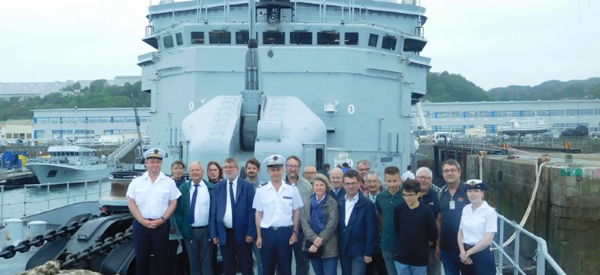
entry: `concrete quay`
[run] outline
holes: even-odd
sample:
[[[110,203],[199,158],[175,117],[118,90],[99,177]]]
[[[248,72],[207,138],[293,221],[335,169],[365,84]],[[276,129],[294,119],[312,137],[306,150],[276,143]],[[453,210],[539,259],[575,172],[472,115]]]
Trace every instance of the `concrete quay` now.
[[[568,274],[600,274],[600,193],[600,154],[584,154],[570,155],[562,153],[543,154],[551,158],[543,167],[535,200],[525,228],[546,240],[550,254]],[[512,159],[504,155],[485,156],[481,160],[483,181],[491,187],[486,200],[504,216],[519,223],[524,215],[535,187],[538,159],[541,155],[516,153]],[[465,172],[467,179],[480,178],[480,158],[476,155],[468,155]],[[536,248],[535,243],[522,240],[520,247],[521,259],[530,262]],[[505,233],[505,240],[511,235]]]

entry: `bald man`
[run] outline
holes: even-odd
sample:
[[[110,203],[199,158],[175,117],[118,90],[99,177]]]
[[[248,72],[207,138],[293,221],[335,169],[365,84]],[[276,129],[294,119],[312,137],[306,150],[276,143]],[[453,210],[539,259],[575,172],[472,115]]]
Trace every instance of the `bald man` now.
[[[330,182],[332,186],[332,190],[329,192],[332,197],[338,201],[345,196],[346,193],[343,187],[343,172],[341,168],[337,168],[332,169],[329,175]]]

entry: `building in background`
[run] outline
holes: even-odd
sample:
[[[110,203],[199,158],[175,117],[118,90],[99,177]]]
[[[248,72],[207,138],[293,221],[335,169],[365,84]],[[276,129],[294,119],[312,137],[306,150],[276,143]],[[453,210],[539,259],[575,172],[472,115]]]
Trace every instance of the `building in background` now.
[[[2,143],[14,143],[32,140],[34,131],[33,122],[29,119],[25,119],[23,120],[9,120],[4,122],[0,122],[0,134]]]
[[[486,134],[498,134],[498,126],[508,124],[510,120],[540,119],[547,123],[552,123],[551,131],[559,132],[582,125],[588,127],[590,133],[600,132],[600,99],[589,100],[515,101],[493,102],[468,102],[422,103],[423,114],[428,125],[436,132],[447,132],[468,134],[471,129],[485,129]],[[417,110],[413,105],[412,116],[412,125],[417,125]]]
[[[97,139],[117,142],[119,138],[124,138],[137,137],[134,110],[131,108],[64,108],[60,109],[39,109],[33,110],[33,139],[39,141],[45,141],[55,139]],[[140,119],[140,130],[143,138],[148,138],[150,125],[150,108],[138,108],[138,112]]]

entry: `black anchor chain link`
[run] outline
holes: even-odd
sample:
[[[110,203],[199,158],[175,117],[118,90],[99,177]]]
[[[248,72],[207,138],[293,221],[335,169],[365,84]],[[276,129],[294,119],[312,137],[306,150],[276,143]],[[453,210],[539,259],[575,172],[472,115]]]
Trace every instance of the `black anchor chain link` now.
[[[116,233],[114,237],[108,237],[103,240],[101,240],[78,252],[68,255],[65,260],[61,265],[61,269],[67,269],[76,266],[80,262],[84,260],[90,260],[98,254],[107,253],[117,246],[125,243],[129,240],[133,238],[133,228],[131,227],[124,232]]]
[[[20,241],[17,245],[9,245],[4,247],[0,252],[0,257],[6,259],[11,258],[15,256],[17,252],[24,253],[28,251],[33,247],[38,247],[42,246],[45,242],[51,242],[55,240],[59,237],[65,237],[73,234],[85,223],[98,217],[97,215],[90,215],[92,216],[82,218],[78,221],[73,221],[66,225],[61,226],[55,230],[49,230],[43,234],[39,234],[35,236],[30,240],[24,240]]]

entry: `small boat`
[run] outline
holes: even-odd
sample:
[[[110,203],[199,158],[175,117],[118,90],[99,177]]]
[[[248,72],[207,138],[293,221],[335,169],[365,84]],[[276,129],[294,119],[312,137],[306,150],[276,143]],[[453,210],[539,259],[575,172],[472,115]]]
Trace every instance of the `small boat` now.
[[[520,120],[514,119],[510,120],[507,125],[502,125],[498,127],[498,132],[502,134],[511,135],[518,135],[522,136],[527,134],[544,133],[548,132],[552,128],[552,123],[546,123],[541,119],[536,118],[532,119],[524,119]]]
[[[98,181],[108,179],[110,175],[110,170],[106,162],[103,162],[100,158],[95,155],[95,149],[88,148],[80,146],[50,146],[48,150],[50,154],[50,158],[39,158],[31,161],[26,167],[34,173],[40,183],[72,183]]]

